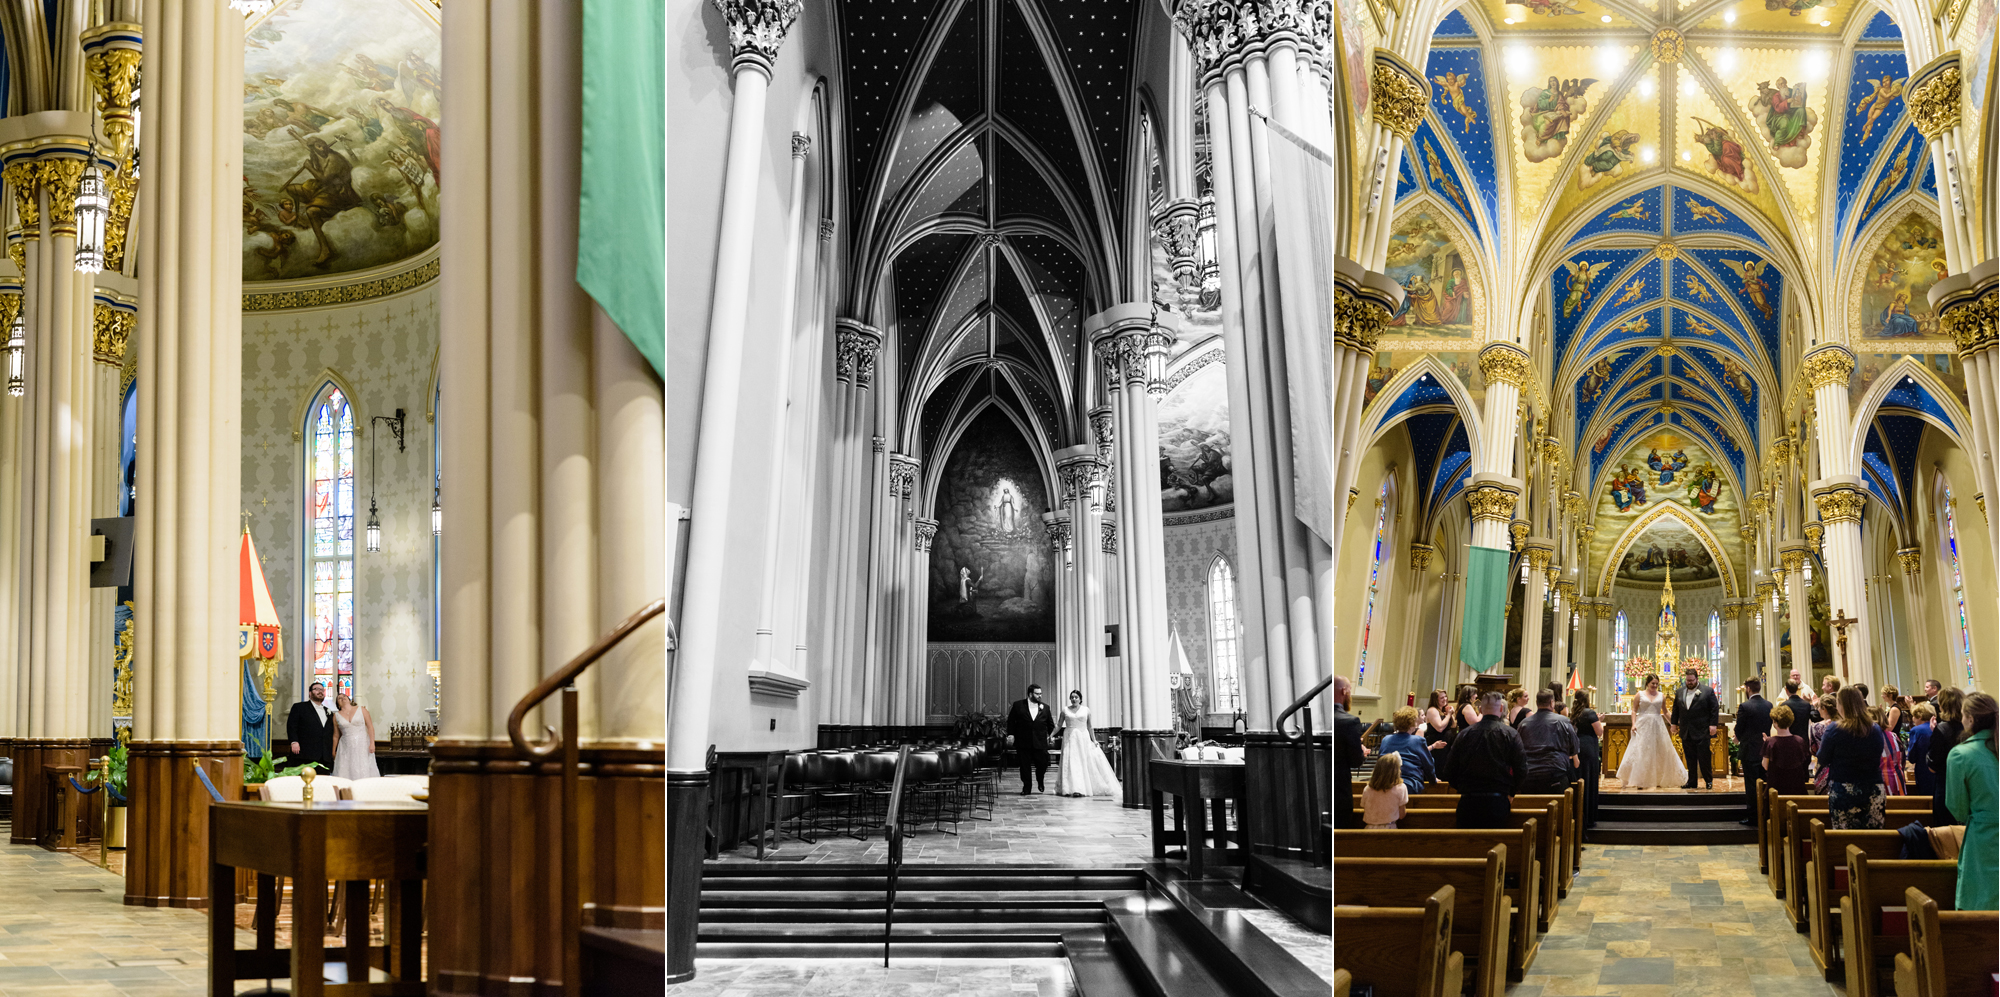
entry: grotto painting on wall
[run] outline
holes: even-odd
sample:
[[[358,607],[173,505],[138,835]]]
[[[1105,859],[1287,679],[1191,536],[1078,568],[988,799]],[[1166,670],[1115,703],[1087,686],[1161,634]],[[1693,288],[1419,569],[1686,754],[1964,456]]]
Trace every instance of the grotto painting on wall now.
[[[1219,359],[1192,371],[1169,391],[1158,404],[1161,471],[1162,510],[1168,513],[1189,511],[1230,504],[1233,500],[1233,477],[1225,364]]]
[[[1013,422],[996,409],[987,408],[968,427],[943,465],[932,513],[938,524],[930,555],[927,639],[942,642],[1047,642],[1055,640],[1054,577],[1042,515],[1050,509],[1046,485],[1028,442]]]

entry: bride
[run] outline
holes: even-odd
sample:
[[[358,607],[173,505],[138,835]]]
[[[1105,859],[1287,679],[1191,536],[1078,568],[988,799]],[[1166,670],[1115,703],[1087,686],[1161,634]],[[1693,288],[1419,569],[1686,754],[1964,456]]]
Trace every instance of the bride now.
[[[1062,710],[1061,725],[1062,731],[1060,763],[1058,769],[1058,794],[1066,796],[1104,796],[1119,797],[1122,793],[1122,787],[1113,768],[1092,735],[1089,709],[1082,705],[1081,691],[1071,691],[1067,707]]]
[[[1616,774],[1624,789],[1644,789],[1685,785],[1687,772],[1665,723],[1665,698],[1658,675],[1648,674],[1644,679],[1642,690],[1635,696],[1633,721],[1630,740]]]

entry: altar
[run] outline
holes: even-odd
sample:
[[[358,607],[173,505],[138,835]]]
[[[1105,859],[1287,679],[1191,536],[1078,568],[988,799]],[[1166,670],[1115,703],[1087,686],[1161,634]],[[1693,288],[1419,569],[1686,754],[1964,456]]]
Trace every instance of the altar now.
[[[1601,743],[1604,775],[1615,775],[1630,740],[1634,715],[1628,713],[1600,714],[1605,727]],[[1722,714],[1716,734],[1711,740],[1712,771],[1718,778],[1729,773],[1729,726],[1735,719],[1733,714]],[[1670,735],[1673,739],[1676,753],[1685,761],[1684,749],[1678,733],[1669,728]]]

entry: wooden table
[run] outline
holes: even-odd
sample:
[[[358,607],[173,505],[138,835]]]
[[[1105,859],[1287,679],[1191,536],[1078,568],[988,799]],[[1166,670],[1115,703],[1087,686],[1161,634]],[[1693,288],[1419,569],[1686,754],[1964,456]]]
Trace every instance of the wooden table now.
[[[1148,765],[1153,856],[1164,859],[1169,837],[1164,825],[1165,795],[1175,796],[1175,832],[1186,849],[1191,877],[1202,879],[1209,832],[1208,811],[1212,808],[1219,861],[1229,861],[1224,801],[1237,800],[1239,816],[1245,795],[1245,765],[1240,762],[1152,759]],[[1184,815],[1191,812],[1193,827],[1191,832],[1185,828]],[[1243,850],[1239,840],[1238,861]],[[1192,801],[1192,806],[1184,806],[1184,801]]]
[[[421,997],[425,992],[421,959],[428,809],[423,803],[331,801],[313,803],[219,802],[210,807],[210,989],[212,997],[232,996],[236,980],[289,977],[295,997],[334,995],[387,995]],[[346,882],[345,981],[328,984],[323,945],[327,906],[325,882]],[[235,949],[236,869],[252,869],[258,873],[257,948]],[[386,946],[369,946],[369,880],[388,880]],[[274,948],[277,901],[276,877],[293,878],[292,947]],[[376,956],[392,978],[368,983]]]

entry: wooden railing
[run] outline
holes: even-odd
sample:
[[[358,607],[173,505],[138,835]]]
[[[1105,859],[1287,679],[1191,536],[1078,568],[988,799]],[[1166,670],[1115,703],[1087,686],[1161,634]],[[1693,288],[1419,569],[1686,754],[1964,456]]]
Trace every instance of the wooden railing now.
[[[1330,843],[1322,844],[1323,838],[1317,826],[1321,809],[1315,766],[1312,760],[1313,738],[1311,701],[1330,687],[1333,677],[1329,675],[1299,697],[1277,717],[1274,727],[1305,754],[1304,763],[1297,766],[1302,790],[1301,797],[1307,803],[1301,818],[1303,835],[1300,840],[1307,843],[1315,865],[1330,865],[1330,856],[1326,850]],[[1286,730],[1286,720],[1296,713],[1301,717],[1301,724],[1296,732]],[[1346,774],[1335,771],[1334,778],[1346,778]]]
[[[911,747],[904,744],[899,750],[890,793],[886,804],[883,831],[887,843],[885,916],[884,931],[884,968],[889,966],[891,937],[893,928],[893,917],[902,858],[903,839],[900,818],[900,811]]]
[[[545,679],[518,702],[508,718],[508,734],[516,750],[529,759],[543,759],[561,752],[560,826],[560,926],[563,951],[563,986],[566,997],[578,997],[581,992],[579,941],[581,925],[578,816],[576,812],[580,778],[577,677],[644,624],[665,612],[665,599],[657,599],[625,619],[618,626]],[[529,741],[521,730],[527,713],[559,690],[562,694],[562,733],[544,725],[546,740],[538,744]]]

